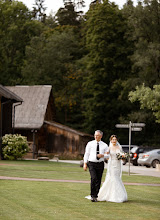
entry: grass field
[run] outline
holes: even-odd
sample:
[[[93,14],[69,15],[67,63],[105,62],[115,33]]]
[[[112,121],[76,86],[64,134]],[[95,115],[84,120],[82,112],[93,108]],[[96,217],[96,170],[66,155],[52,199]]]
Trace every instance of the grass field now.
[[[89,194],[90,188],[90,184],[82,183],[67,183],[25,181],[9,180],[0,180],[0,219],[3,220],[52,220],[56,219],[69,220],[85,219],[93,220],[100,219],[107,220],[111,219],[116,220],[122,219],[127,220],[160,220],[160,187],[154,186],[137,186],[125,185],[128,195],[128,202],[122,204],[105,202],[92,203],[83,197]],[[60,163],[44,161],[0,161],[0,172],[0,176],[22,177],[56,179],[81,180],[90,180],[89,172],[85,172],[78,165],[72,164]],[[145,176],[130,176],[123,174],[123,181],[128,182],[151,183],[160,183],[160,178]],[[105,174],[106,170],[103,176],[103,181]]]

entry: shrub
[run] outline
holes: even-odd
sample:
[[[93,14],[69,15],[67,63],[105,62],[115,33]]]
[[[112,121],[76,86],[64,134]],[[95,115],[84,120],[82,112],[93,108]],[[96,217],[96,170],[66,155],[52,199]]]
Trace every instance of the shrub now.
[[[21,158],[29,151],[27,139],[26,137],[22,136],[19,134],[13,134],[15,135],[10,134],[6,134],[6,135],[2,137],[2,151],[4,158],[4,159],[15,160],[18,158]]]

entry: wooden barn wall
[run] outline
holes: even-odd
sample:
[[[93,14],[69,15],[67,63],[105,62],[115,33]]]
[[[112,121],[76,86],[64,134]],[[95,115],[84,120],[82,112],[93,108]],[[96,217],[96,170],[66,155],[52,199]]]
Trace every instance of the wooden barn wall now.
[[[51,125],[46,125],[48,136],[47,144],[49,153],[58,152],[67,152],[74,153],[79,151],[80,138],[79,135],[75,134],[65,130],[55,127]]]
[[[52,126],[53,125],[44,124],[40,130],[39,130],[35,133],[36,149],[36,156],[38,152],[39,153],[45,153],[43,152],[50,153],[54,153],[52,154],[59,153],[64,153],[79,154],[83,155],[85,150],[86,145],[88,141],[92,140],[92,137],[86,136],[81,136],[77,134]],[[30,131],[32,130],[18,130],[17,128],[16,132],[25,136],[26,136],[29,143],[33,142],[33,132]],[[33,150],[29,151],[32,152],[32,151]]]
[[[80,154],[84,154],[84,150],[86,145],[89,140],[91,140],[91,137],[84,137],[77,134],[73,133],[69,131],[64,130],[60,128],[58,128],[52,125],[49,125],[45,124],[43,133],[43,137],[41,134],[41,146],[43,142],[44,144],[45,142],[45,137],[46,139],[46,149],[48,152],[49,153],[59,153],[68,152],[73,154],[76,153]],[[41,147],[39,143],[39,149],[44,149],[45,144]],[[47,135],[44,135],[45,134]]]

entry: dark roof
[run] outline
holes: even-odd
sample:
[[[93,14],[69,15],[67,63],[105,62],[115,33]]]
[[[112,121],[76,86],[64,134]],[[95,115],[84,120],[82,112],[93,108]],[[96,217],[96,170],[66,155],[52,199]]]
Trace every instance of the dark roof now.
[[[0,86],[0,96],[1,96],[14,101],[15,102],[23,102],[23,99],[21,98],[17,95],[5,87],[1,85]]]
[[[40,129],[44,122],[45,115],[50,95],[52,87],[51,85],[42,85],[38,86],[19,86],[7,87],[10,91],[23,98],[24,102],[23,101],[22,105],[16,107],[15,110],[15,128],[22,129]]]
[[[52,126],[56,127],[69,132],[82,136],[86,136],[93,137],[93,135],[92,135],[78,131],[67,126],[56,122],[51,121],[53,122],[49,121],[44,121],[44,123],[45,123]]]

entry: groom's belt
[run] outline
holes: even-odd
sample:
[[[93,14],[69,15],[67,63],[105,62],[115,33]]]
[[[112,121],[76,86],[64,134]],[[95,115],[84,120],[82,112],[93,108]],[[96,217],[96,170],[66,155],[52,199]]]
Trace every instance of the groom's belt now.
[[[104,163],[104,161],[99,162],[95,162],[89,161],[89,163],[100,164],[100,163]]]

